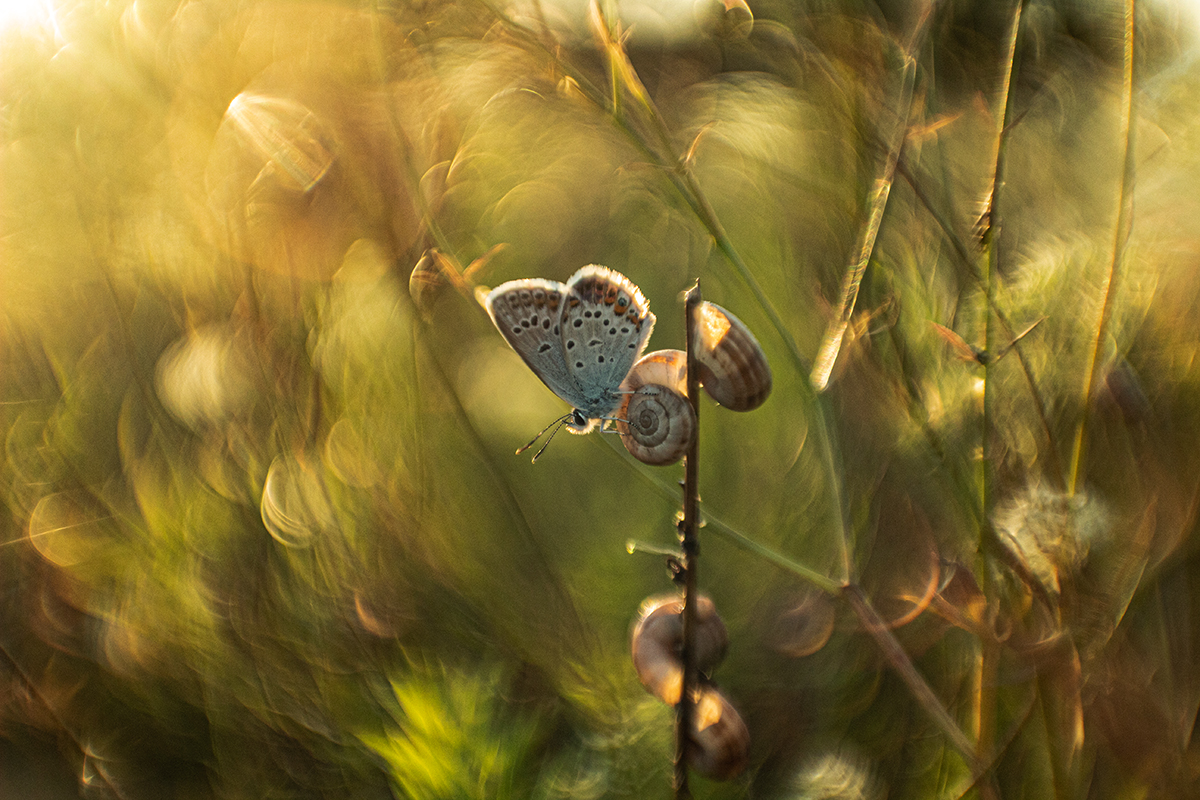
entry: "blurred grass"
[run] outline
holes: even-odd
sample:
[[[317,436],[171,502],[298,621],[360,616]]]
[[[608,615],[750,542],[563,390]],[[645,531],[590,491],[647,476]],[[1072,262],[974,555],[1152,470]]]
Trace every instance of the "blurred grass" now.
[[[659,319],[653,348],[683,345],[680,292],[699,276],[707,299],[729,307],[756,332],[775,370],[774,397],[748,416],[703,408],[701,497],[712,516],[763,548],[841,581],[843,527],[855,578],[966,738],[983,735],[986,774],[974,774],[848,607],[711,529],[703,533],[703,583],[731,630],[731,653],[717,676],[751,727],[751,769],[736,782],[693,787],[707,797],[1193,797],[1200,786],[1196,507],[1200,475],[1197,352],[1200,82],[1194,11],[1162,2],[1135,6],[1132,226],[1100,325],[1122,198],[1124,5],[1028,2],[1022,18],[987,304],[975,227],[991,185],[1011,5],[949,1],[934,6],[917,66],[900,166],[826,392],[818,400],[790,353],[815,358],[863,229],[904,84],[899,58],[919,9],[892,3],[753,3],[753,29],[709,6],[604,5],[609,22],[624,21],[629,69],[614,82],[580,5],[558,4],[81,1],[42,5],[0,31],[3,161],[0,176],[0,497],[0,735],[35,763],[56,751],[89,797],[668,797],[671,715],[638,687],[626,654],[629,624],[641,599],[666,588],[662,560],[624,552],[629,538],[671,545],[677,506],[598,438],[559,437],[535,467],[511,451],[564,409],[505,346],[478,305],[435,281],[416,306],[405,285],[423,253],[435,245],[461,266],[505,242],[471,277],[486,285],[532,275],[562,280],[587,262],[618,268],[643,289]],[[959,359],[932,322],[995,354],[1008,344],[984,333],[1000,314],[1029,336],[988,366]],[[1078,419],[1087,418],[1080,485],[1066,493]],[[988,453],[991,501],[983,502],[979,457]],[[730,262],[732,252],[760,288],[769,310]]]

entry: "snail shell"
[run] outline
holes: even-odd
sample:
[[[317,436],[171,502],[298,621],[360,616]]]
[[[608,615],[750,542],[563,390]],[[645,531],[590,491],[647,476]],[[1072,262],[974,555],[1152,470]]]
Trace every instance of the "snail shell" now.
[[[640,680],[649,692],[670,705],[678,704],[682,692],[683,668],[681,657],[683,599],[676,594],[650,598],[643,603],[632,637],[632,654],[634,666]],[[696,609],[696,629],[693,636],[696,667],[703,673],[711,672],[723,659],[728,643],[728,633],[710,598],[700,594]]]
[[[694,338],[700,383],[713,399],[723,406],[736,411],[747,411],[755,409],[765,401],[772,387],[772,375],[764,353],[754,336],[742,322],[724,308],[704,301],[697,307],[693,321]]]
[[[432,306],[437,296],[447,283],[446,279],[438,263],[436,254],[431,250],[427,250],[421,257],[410,274],[409,283],[409,292],[415,306],[420,314],[429,322],[432,317]]]
[[[671,388],[657,384],[646,384],[627,394],[616,414],[616,427],[627,450],[638,460],[651,465],[664,465],[674,463],[685,455],[695,435],[696,417],[688,399],[681,393]]]
[[[728,780],[740,774],[747,764],[750,738],[748,730],[740,715],[728,700],[712,686],[701,689],[695,707],[688,751],[688,764],[698,773],[713,780]]]
[[[641,357],[634,365],[620,387],[621,391],[635,391],[643,386],[655,384],[669,388],[686,396],[687,362],[686,354],[682,351],[669,349],[651,352]]]

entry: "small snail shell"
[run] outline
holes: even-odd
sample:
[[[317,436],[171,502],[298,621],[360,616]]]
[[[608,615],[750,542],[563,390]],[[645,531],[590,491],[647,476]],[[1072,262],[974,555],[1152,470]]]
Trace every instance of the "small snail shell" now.
[[[772,375],[765,356],[755,337],[743,323],[727,310],[708,302],[703,302],[697,308],[693,319],[696,353],[700,383],[713,399],[723,406],[736,411],[747,411],[755,409],[765,401],[772,387]]]
[[[670,705],[678,704],[682,692],[683,668],[681,659],[683,599],[676,594],[649,598],[643,603],[632,637],[632,658],[639,679],[648,691]],[[723,659],[728,643],[728,633],[710,598],[702,595],[697,598],[696,625],[693,640],[697,668],[703,673],[709,673]]]
[[[620,387],[621,391],[635,391],[643,386],[655,384],[669,388],[686,396],[687,368],[686,354],[682,351],[669,349],[651,352],[639,359],[632,368]]]
[[[700,692],[695,705],[688,757],[689,765],[698,773],[713,780],[728,780],[740,774],[747,764],[750,736],[745,723],[729,701],[715,688],[705,687]]]
[[[627,450],[638,460],[651,465],[664,465],[674,463],[684,456],[695,435],[696,417],[688,399],[678,391],[658,384],[647,384],[626,395],[617,413],[617,429]]]
[[[427,250],[418,261],[411,273],[409,280],[409,292],[415,306],[422,317],[429,321],[432,316],[431,310],[436,297],[447,283],[446,279],[437,261],[436,253],[431,250]]]

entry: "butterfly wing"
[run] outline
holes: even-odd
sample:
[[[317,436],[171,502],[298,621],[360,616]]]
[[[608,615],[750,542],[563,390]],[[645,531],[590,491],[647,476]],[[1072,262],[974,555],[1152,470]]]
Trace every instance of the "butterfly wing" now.
[[[570,291],[565,284],[542,279],[523,279],[504,283],[492,290],[485,298],[484,305],[500,333],[538,378],[558,396],[573,406],[578,407],[583,397],[564,360],[561,338],[561,315]]]
[[[620,402],[616,391],[644,349],[653,329],[655,318],[639,288],[621,274],[603,267],[590,265],[576,272],[568,281],[565,308],[561,314],[563,355],[566,368],[574,384],[579,387],[582,397],[575,405],[590,418],[600,417],[612,411]]]

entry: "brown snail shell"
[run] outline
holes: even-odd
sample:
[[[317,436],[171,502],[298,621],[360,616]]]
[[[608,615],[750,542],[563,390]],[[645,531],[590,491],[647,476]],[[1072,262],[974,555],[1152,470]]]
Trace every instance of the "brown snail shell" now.
[[[657,384],[646,384],[627,394],[616,414],[616,427],[627,450],[638,460],[651,465],[664,465],[674,463],[685,455],[695,435],[696,417],[688,399],[681,393],[671,388]]]
[[[705,687],[699,691],[693,715],[693,722],[688,751],[688,762],[692,769],[703,776],[718,781],[729,780],[742,772],[747,765],[750,738],[748,730],[740,715],[728,700],[713,687]]]
[[[697,307],[693,321],[694,344],[700,383],[715,401],[729,409],[737,411],[750,411],[761,405],[769,395],[772,385],[772,375],[764,353],[754,336],[742,322],[724,308],[704,301]]]
[[[621,391],[635,391],[643,386],[655,384],[669,388],[686,396],[687,368],[687,358],[685,352],[678,350],[668,349],[648,353],[641,357],[634,365],[620,387]]]
[[[436,254],[431,250],[427,250],[420,258],[410,274],[409,281],[409,292],[414,304],[418,311],[426,321],[430,321],[432,317],[432,307],[437,296],[448,283],[438,263]]]
[[[682,692],[683,668],[681,657],[683,599],[676,594],[650,598],[643,603],[632,636],[632,659],[639,679],[649,692],[670,705],[678,704]],[[728,643],[728,633],[710,598],[701,594],[697,599],[696,616],[696,629],[693,636],[696,664],[701,673],[707,673],[716,667],[724,657]]]

